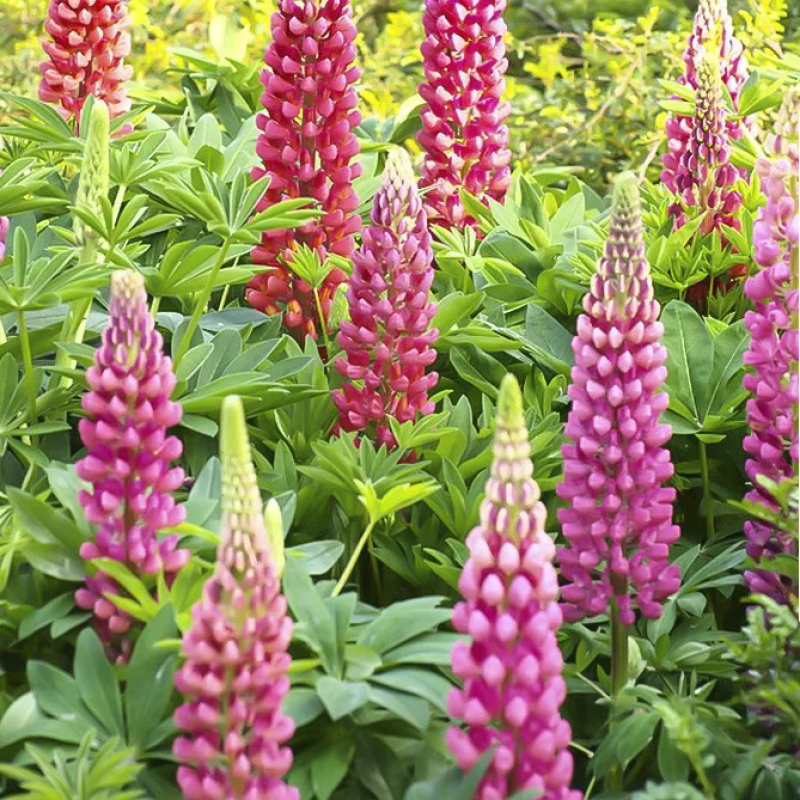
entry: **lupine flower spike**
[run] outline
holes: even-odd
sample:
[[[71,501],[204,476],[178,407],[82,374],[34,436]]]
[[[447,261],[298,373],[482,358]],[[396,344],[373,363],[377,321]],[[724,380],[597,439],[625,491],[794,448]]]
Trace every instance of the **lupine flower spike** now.
[[[507,0],[476,0],[462,4],[443,0],[426,0],[423,22],[426,37],[421,47],[425,79],[418,90],[426,104],[421,111],[422,128],[418,141],[424,152],[420,185],[429,188],[424,200],[430,223],[459,228],[476,223],[467,213],[459,196],[459,188],[463,187],[484,202],[489,198],[502,202],[511,180],[510,168],[509,131],[504,122],[510,112],[510,106],[503,98],[508,63],[504,41],[506,27],[503,16]]]
[[[671,437],[671,428],[658,420],[668,404],[668,395],[658,392],[666,377],[666,351],[660,343],[663,331],[645,254],[637,180],[631,172],[618,177],[614,189],[611,225],[604,252],[583,303],[585,313],[579,316],[573,346],[575,361],[569,393],[573,403],[565,430],[569,442],[563,446],[565,478],[556,491],[567,505],[558,512],[569,546],[558,551],[564,585],[562,592],[564,614],[569,621],[605,612],[613,596],[623,625],[631,625],[635,618],[631,594],[645,618],[658,618],[663,600],[679,589],[679,567],[668,563],[669,546],[679,538],[679,528],[671,523],[675,489],[662,486],[674,473],[669,452],[664,446]]]
[[[553,562],[556,547],[544,529],[546,511],[532,475],[533,470],[520,390],[515,378],[508,374],[502,383],[498,401],[492,466],[480,512],[480,522],[466,538],[470,554],[458,584],[464,600],[456,605],[453,618],[455,628],[470,638],[453,646],[452,665],[455,675],[463,681],[463,689],[452,689],[447,705],[453,718],[467,722],[468,730],[452,727],[445,737],[459,767],[467,772],[489,748],[496,747],[489,766],[474,796],[475,800],[503,800],[522,790],[538,790],[541,800],[581,800],[581,792],[569,789],[574,763],[568,748],[572,728],[558,713],[567,692],[562,674],[563,660],[555,635],[563,620],[557,600],[558,584]]]
[[[767,202],[754,226],[754,260],[763,268],[745,282],[745,293],[757,306],[744,317],[752,339],[743,361],[754,370],[744,378],[744,387],[753,394],[747,403],[748,421],[751,431],[744,439],[743,448],[751,456],[744,465],[754,487],[745,498],[777,511],[777,505],[767,490],[757,482],[761,475],[776,482],[797,476],[798,452],[797,412],[798,402],[798,275],[800,271],[800,208],[798,204],[798,175],[800,171],[800,146],[797,141],[800,122],[800,86],[794,86],[788,91],[773,134],[766,140],[767,156],[760,158],[756,166]],[[769,558],[795,549],[792,531],[780,531],[763,522],[753,520],[745,523],[748,556],[767,563]],[[768,571],[756,570],[744,573],[750,589],[785,601],[788,593],[798,591],[795,583]]]
[[[99,527],[94,541],[82,544],[80,552],[83,559],[108,558],[122,563],[142,578],[164,573],[168,582],[188,560],[188,551],[176,549],[177,536],[158,539],[158,531],[181,524],[185,515],[183,507],[176,505],[171,493],[183,484],[184,471],[169,464],[182,454],[180,439],[165,432],[181,420],[182,407],[169,399],[176,382],[170,359],[163,354],[163,342],[148,311],[142,276],[132,271],[120,271],[112,274],[109,324],[86,376],[90,390],[81,401],[87,416],[79,422],[79,433],[88,454],[76,464],[77,476],[91,484],[91,490],[82,490],[78,496],[90,523]],[[78,606],[94,612],[94,627],[110,652],[124,658],[130,643],[121,638],[130,628],[131,619],[103,595],[121,593],[113,580],[100,571],[75,593]]]
[[[268,268],[250,282],[246,296],[250,305],[269,314],[283,313],[284,324],[302,341],[308,335],[317,340],[328,320],[337,286],[347,279],[345,273],[336,267],[329,273],[319,293],[324,320],[320,320],[311,286],[291,272],[292,252],[297,243],[316,249],[322,263],[330,253],[350,259],[355,248],[355,235],[360,226],[359,201],[352,184],[361,173],[361,166],[353,162],[360,149],[353,129],[360,123],[355,86],[361,72],[354,63],[356,30],[349,0],[304,0],[282,0],[272,18],[273,40],[265,54],[266,69],[262,73],[264,111],[256,120],[261,131],[256,148],[263,164],[252,171],[254,180],[269,174],[271,181],[258,207],[259,212],[286,198],[310,197],[320,202],[322,217],[295,231],[273,231],[264,233],[261,245],[253,250],[253,261]]]
[[[731,145],[726,125],[727,114],[723,100],[723,85],[718,57],[709,50],[702,50],[698,56],[696,77],[695,110],[690,137],[681,156],[673,180],[664,180],[680,197],[670,210],[675,215],[677,228],[684,224],[688,210],[706,214],[700,229],[703,234],[718,230],[722,224],[739,229],[736,214],[742,203],[741,195],[734,187],[742,172],[730,163]]]
[[[696,90],[702,88],[697,98],[697,112],[694,117],[678,114],[668,117],[666,127],[668,151],[663,158],[662,180],[672,193],[691,206],[696,205],[696,189],[706,179],[698,174],[697,159],[707,160],[713,156],[713,164],[718,168],[725,167],[720,186],[730,187],[739,175],[745,176],[746,170],[737,170],[727,163],[729,141],[742,137],[742,123],[725,113],[721,100],[722,84],[726,87],[737,111],[741,90],[748,77],[748,66],[742,43],[734,36],[732,20],[727,10],[727,0],[700,0],[684,56],[685,72],[677,81]],[[683,207],[678,201],[671,210],[676,219],[676,226],[680,227],[687,221]],[[729,208],[723,212],[729,216],[736,210],[733,206],[737,201],[733,198],[728,201]],[[707,64],[701,68],[700,61],[704,53]],[[712,99],[716,108],[708,108]]]
[[[175,685],[187,700],[175,712],[175,724],[186,734],[175,739],[174,754],[184,765],[178,768],[178,782],[185,800],[299,800],[299,790],[288,786],[281,780],[292,764],[292,750],[282,745],[293,735],[294,723],[282,712],[281,704],[290,686],[286,673],[291,660],[286,651],[292,636],[292,625],[271,554],[269,540],[283,540],[278,531],[266,531],[265,522],[280,529],[280,511],[273,499],[262,519],[261,499],[254,471],[241,400],[233,395],[223,401],[221,424],[222,494],[222,528],[214,575],[206,582],[201,600],[193,607],[193,625],[182,640],[186,662],[176,675]]]
[[[439,332],[429,326],[437,308],[430,300],[429,291],[433,278],[431,238],[427,226],[427,218],[417,190],[410,161],[405,151],[397,147],[388,157],[382,184],[374,198],[371,224],[364,229],[362,247],[355,256],[355,266],[348,293],[350,320],[342,323],[338,341],[346,353],[334,362],[337,369],[346,379],[341,391],[334,392],[333,399],[339,411],[339,428],[346,431],[365,431],[377,444],[396,445],[389,421],[392,417],[403,423],[434,411],[428,393],[438,381],[438,373],[425,371],[436,359],[435,342]]]
[[[50,39],[44,41],[42,46],[49,59],[40,65],[42,77],[39,87],[39,97],[42,101],[57,104],[59,112],[66,120],[73,120],[77,132],[83,107],[88,97],[93,96],[103,100],[108,105],[112,118],[130,110],[131,102],[127,97],[124,84],[132,77],[133,68],[123,63],[131,48],[127,3],[118,0],[51,0],[48,17],[43,25]]]

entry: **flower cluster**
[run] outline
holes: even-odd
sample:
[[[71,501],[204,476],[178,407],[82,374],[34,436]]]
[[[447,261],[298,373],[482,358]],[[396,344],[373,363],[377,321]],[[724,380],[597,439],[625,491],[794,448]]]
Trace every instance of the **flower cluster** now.
[[[665,170],[662,176],[665,184],[679,196],[671,210],[678,228],[686,222],[686,213],[690,208],[700,212],[709,212],[702,223],[701,232],[708,233],[719,228],[722,224],[739,228],[736,213],[742,204],[741,194],[733,188],[742,173],[730,162],[731,148],[730,137],[726,125],[726,111],[723,99],[723,86],[719,60],[716,55],[707,50],[701,50],[697,60],[695,103],[695,114],[689,126],[688,140],[683,141],[679,159],[670,140],[670,151],[664,159],[676,159],[674,171]]]
[[[6,250],[6,237],[10,228],[10,221],[8,217],[0,216],[0,263],[4,259]]]
[[[679,528],[671,523],[675,490],[661,485],[674,474],[669,452],[664,446],[671,436],[671,427],[658,422],[668,403],[668,395],[656,392],[666,379],[666,352],[660,341],[663,331],[646,258],[636,177],[630,173],[618,177],[614,188],[611,225],[604,253],[583,304],[586,313],[579,316],[573,346],[575,361],[569,393],[572,403],[565,432],[570,442],[563,446],[565,475],[556,492],[568,504],[558,512],[569,546],[558,553],[565,585],[562,592],[565,616],[570,620],[604,612],[613,596],[625,626],[634,622],[630,591],[635,590],[638,606],[645,618],[659,617],[662,601],[679,587],[679,568],[668,563],[669,546],[679,537]]]
[[[418,141],[424,152],[420,185],[430,188],[425,197],[425,206],[431,223],[451,227],[462,227],[475,222],[468,215],[459,196],[459,188],[463,187],[481,200],[492,198],[499,201],[504,197],[511,180],[510,168],[509,131],[504,122],[510,112],[510,106],[503,98],[508,63],[504,41],[506,26],[502,16],[506,6],[506,0],[472,0],[463,4],[440,0],[426,0],[423,23],[426,38],[421,46],[425,79],[418,90],[425,103],[421,113],[422,128]]]
[[[664,169],[661,176],[664,183],[679,199],[670,209],[676,220],[676,226],[681,227],[686,221],[684,203],[692,208],[702,200],[698,195],[703,189],[710,194],[715,186],[720,190],[716,197],[705,196],[704,201],[714,200],[713,204],[703,206],[720,209],[722,216],[730,217],[742,202],[735,193],[722,191],[746,173],[728,164],[729,141],[742,137],[742,123],[726,114],[722,101],[722,85],[726,87],[733,101],[734,109],[738,109],[740,92],[748,76],[748,66],[742,43],[734,36],[732,20],[727,10],[727,0],[700,0],[684,55],[685,73],[679,79],[680,83],[697,91],[695,116],[676,114],[669,117],[666,124],[668,150],[663,159]],[[712,219],[712,227],[717,226],[726,219]]]
[[[763,268],[745,282],[745,293],[757,306],[745,314],[746,325],[751,335],[750,346],[744,357],[745,364],[755,369],[744,378],[744,386],[753,395],[746,404],[750,433],[744,438],[743,449],[752,457],[746,461],[746,473],[754,485],[746,498],[777,511],[777,505],[767,490],[757,482],[761,475],[776,482],[796,475],[799,454],[796,411],[798,402],[798,297],[797,274],[800,251],[800,208],[798,204],[798,173],[800,169],[800,149],[797,132],[800,121],[800,85],[788,90],[773,136],[766,143],[769,156],[758,160],[757,169],[767,202],[754,226],[754,259]],[[752,520],[745,524],[748,555],[757,561],[794,549],[792,532],[779,531],[764,522]],[[784,599],[791,582],[769,572],[756,570],[744,573],[751,590],[768,594],[779,600]]]
[[[291,660],[286,651],[291,639],[292,626],[271,555],[247,433],[241,399],[229,396],[223,403],[221,429],[222,492],[222,530],[214,574],[205,585],[202,598],[193,608],[193,625],[183,639],[184,665],[176,674],[175,685],[187,700],[175,711],[175,724],[188,735],[176,738],[173,753],[184,765],[178,768],[178,782],[186,800],[299,800],[299,792],[281,780],[292,764],[292,750],[282,745],[293,735],[293,721],[282,712],[281,704],[290,686],[286,673]],[[270,514],[265,515],[280,527],[280,513]]]
[[[358,100],[354,84],[361,74],[354,63],[356,30],[349,0],[304,0],[282,0],[272,18],[273,39],[265,55],[266,69],[261,73],[263,113],[258,116],[259,137],[256,150],[263,163],[252,171],[254,180],[269,174],[269,185],[257,208],[261,211],[286,198],[309,197],[319,202],[323,216],[294,231],[265,231],[261,244],[253,250],[253,261],[268,268],[250,282],[246,296],[251,306],[270,314],[284,312],[284,324],[301,339],[308,335],[316,339],[327,322],[337,285],[347,278],[341,269],[332,270],[319,293],[324,320],[320,320],[311,285],[291,273],[292,253],[295,244],[304,244],[317,251],[323,263],[329,253],[350,259],[355,248],[355,234],[360,227],[359,202],[352,183],[361,173],[361,166],[353,161],[360,149],[354,130],[361,118],[356,108]]]
[[[464,681],[463,689],[453,689],[447,701],[451,715],[469,725],[467,731],[453,727],[447,731],[447,742],[461,770],[469,770],[489,748],[496,747],[488,769],[474,796],[476,800],[502,800],[523,790],[539,790],[542,800],[580,800],[581,792],[569,789],[574,764],[568,748],[572,728],[558,713],[567,692],[562,673],[563,659],[555,636],[563,617],[557,602],[558,584],[553,562],[555,547],[544,529],[546,513],[533,473],[528,432],[522,412],[522,397],[516,380],[510,375],[503,380],[498,401],[492,465],[478,524],[467,537],[470,555],[458,583],[464,601],[456,605],[453,618],[455,628],[471,638],[453,646],[452,665],[455,675]]]
[[[169,464],[181,455],[182,445],[177,437],[166,435],[166,430],[180,422],[182,407],[169,399],[176,382],[170,359],[164,355],[162,338],[149,314],[142,276],[131,270],[112,274],[110,321],[86,378],[91,391],[83,396],[82,405],[89,417],[79,420],[79,433],[88,454],[76,464],[77,476],[91,484],[91,490],[82,490],[78,496],[90,523],[99,526],[94,541],[83,543],[79,554],[85,559],[106,558],[121,562],[142,577],[164,573],[168,580],[188,561],[189,552],[176,549],[176,535],[159,540],[158,531],[180,524],[186,515],[170,493],[182,486],[184,471]],[[94,612],[94,626],[111,653],[119,642],[113,641],[128,631],[131,619],[103,595],[108,592],[119,594],[114,582],[102,572],[86,580],[86,586],[76,592],[76,602],[80,607]]]
[[[430,300],[429,291],[433,278],[431,237],[428,231],[426,214],[419,196],[408,156],[403,149],[395,149],[388,158],[382,184],[373,201],[372,224],[364,229],[362,246],[355,256],[355,266],[348,293],[350,320],[343,322],[338,340],[346,354],[335,361],[336,368],[346,379],[341,391],[334,392],[333,399],[339,411],[339,427],[346,431],[368,431],[375,442],[391,447],[396,444],[388,421],[391,417],[403,422],[431,413],[434,407],[427,394],[438,381],[438,373],[425,371],[437,357],[433,347],[439,332],[429,326],[437,308]]]
[[[64,119],[73,119],[77,130],[83,106],[89,96],[94,96],[105,101],[113,118],[127,111],[132,107],[123,85],[132,77],[133,69],[123,62],[130,52],[131,45],[127,4],[119,0],[51,0],[48,17],[44,25],[46,33],[52,38],[43,42],[43,48],[50,60],[42,63],[40,69],[42,76],[39,88],[39,97],[43,101],[57,104]]]

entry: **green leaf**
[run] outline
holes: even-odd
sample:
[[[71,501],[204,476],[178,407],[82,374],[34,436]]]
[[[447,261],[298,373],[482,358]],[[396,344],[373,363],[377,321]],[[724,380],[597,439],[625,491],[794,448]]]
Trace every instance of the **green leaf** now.
[[[616,764],[626,764],[649,744],[660,719],[659,715],[653,711],[634,713],[623,720],[615,723],[598,748],[592,761],[592,768],[595,775],[602,777]]]
[[[351,762],[355,753],[355,745],[349,738],[339,736],[332,740],[326,740],[314,754],[311,764],[311,774],[312,784],[318,800],[328,800],[347,774]]]
[[[558,373],[569,375],[571,367],[574,362],[574,354],[572,350],[572,334],[555,320],[544,308],[535,304],[530,304],[527,309],[525,322],[524,337],[528,346],[536,359],[543,365]]]
[[[427,728],[430,717],[429,704],[420,698],[408,693],[369,684],[369,699],[376,704],[396,715],[421,731]]]
[[[370,680],[375,683],[423,698],[444,713],[447,713],[446,704],[446,697],[453,685],[439,673],[429,670],[407,667],[409,668],[397,668],[374,674]]]
[[[668,353],[666,364],[668,375],[665,386],[671,398],[675,397],[685,407],[698,430],[702,427],[702,410],[707,407],[708,390],[714,362],[714,346],[710,333],[701,318],[691,306],[680,301],[672,300],[665,308],[661,317],[665,330],[662,342]]]
[[[292,687],[283,703],[283,711],[294,720],[296,727],[299,728],[311,722],[319,717],[325,709],[317,692],[313,689],[305,687]]]
[[[158,642],[175,636],[177,632],[173,608],[168,604],[148,623],[137,642],[128,669],[128,678],[125,693],[125,708],[128,726],[128,742],[139,750],[144,750],[155,728],[164,721],[164,716],[168,709],[173,690],[173,681],[177,660],[175,654],[157,647]]]
[[[451,618],[451,610],[437,607],[444,598],[438,597],[423,597],[397,602],[384,609],[375,620],[364,628],[357,639],[357,643],[368,647],[382,655],[410,639],[434,629]]]
[[[86,629],[78,636],[74,665],[74,673],[80,696],[86,706],[102,725],[108,734],[124,737],[122,702],[118,683],[112,667],[105,656],[102,645],[93,630]]]
[[[343,681],[331,676],[323,676],[316,684],[317,693],[328,714],[333,721],[337,721],[363,706],[369,699],[369,689],[368,684],[361,682]]]
[[[88,713],[80,699],[79,688],[75,680],[71,676],[49,664],[41,661],[30,661],[27,666],[27,677],[39,708],[49,715],[77,726],[82,726],[84,732],[98,722]]]
[[[24,618],[20,624],[18,633],[19,635],[18,642],[23,640],[55,621],[62,618],[74,608],[74,599],[72,591],[55,598],[40,608],[33,611]]]

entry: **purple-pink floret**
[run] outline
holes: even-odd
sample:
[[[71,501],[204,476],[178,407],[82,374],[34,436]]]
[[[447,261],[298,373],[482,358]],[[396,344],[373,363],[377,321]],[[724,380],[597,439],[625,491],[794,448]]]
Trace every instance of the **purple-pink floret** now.
[[[238,398],[226,398],[227,408],[223,408],[223,417],[222,446],[223,476],[222,501],[222,529],[214,575],[206,582],[201,600],[192,608],[193,623],[183,640],[184,664],[176,675],[175,684],[186,700],[175,712],[175,724],[185,733],[174,741],[174,756],[183,763],[176,775],[185,800],[299,800],[299,791],[281,780],[292,764],[292,750],[283,744],[293,735],[294,723],[280,708],[290,684],[286,672],[292,660],[286,651],[292,637],[292,625],[271,556],[261,511],[260,495],[250,455],[242,406]]]
[[[563,658],[555,635],[562,622],[562,613],[557,602],[558,580],[552,563],[556,547],[544,529],[546,511],[533,475],[528,434],[522,411],[522,400],[516,379],[506,376],[499,397],[491,471],[480,513],[480,522],[466,538],[470,554],[458,584],[464,601],[455,605],[453,627],[470,638],[455,645],[452,654],[453,673],[463,681],[463,688],[454,688],[447,699],[451,716],[466,723],[466,730],[452,726],[445,737],[460,769],[468,772],[488,749],[496,748],[474,796],[475,800],[503,800],[523,790],[538,790],[540,800],[581,800],[581,792],[570,789],[574,762],[568,749],[572,730],[559,711],[567,692],[562,674]]]
[[[449,0],[426,0],[423,23],[426,38],[421,47],[425,79],[418,90],[425,103],[421,113],[422,129],[417,140],[424,151],[420,185],[430,188],[423,199],[431,224],[460,228],[476,222],[467,213],[457,191],[462,187],[484,202],[491,198],[501,202],[511,182],[509,132],[505,122],[511,107],[503,98],[508,63],[504,38],[506,31],[503,15],[506,5],[505,0],[466,0],[462,3]]]
[[[410,162],[404,150],[396,149],[388,158],[382,184],[373,201],[372,224],[363,229],[361,249],[354,256],[354,269],[348,292],[350,320],[342,323],[338,341],[345,352],[335,363],[336,368],[346,379],[341,390],[332,394],[339,413],[339,429],[346,431],[364,431],[376,444],[394,447],[396,443],[390,425],[391,418],[404,422],[432,413],[434,406],[427,396],[438,380],[437,372],[426,372],[436,359],[435,342],[439,332],[430,326],[437,309],[428,294],[434,277],[432,249],[426,214],[416,187]]]
[[[745,293],[757,306],[745,314],[746,325],[751,335],[750,345],[744,356],[744,363],[753,369],[744,379],[744,387],[753,395],[746,404],[750,431],[742,445],[750,457],[744,467],[754,487],[745,498],[776,512],[778,505],[767,489],[759,485],[758,478],[762,476],[776,482],[796,477],[798,457],[797,408],[798,400],[798,259],[800,255],[800,208],[798,204],[798,176],[800,157],[797,132],[800,121],[800,86],[788,91],[774,134],[769,137],[766,146],[768,155],[759,159],[756,166],[766,200],[753,229],[753,259],[762,268],[745,282]],[[748,555],[758,562],[796,549],[792,531],[781,531],[762,521],[751,520],[745,523]],[[754,570],[744,573],[750,589],[784,601],[795,582],[765,570]]]
[[[107,558],[120,562],[142,578],[163,573],[168,582],[188,560],[189,552],[177,549],[177,535],[159,539],[158,531],[181,524],[186,514],[182,506],[177,506],[171,494],[183,484],[184,470],[170,465],[183,451],[179,438],[167,435],[167,429],[181,421],[182,406],[169,399],[176,383],[170,358],[163,354],[163,341],[147,308],[147,299],[141,274],[123,270],[112,275],[110,321],[86,378],[91,391],[83,396],[82,405],[88,416],[79,422],[79,433],[88,454],[75,465],[78,476],[92,485],[90,490],[80,490],[79,499],[89,522],[97,527],[94,541],[84,543],[79,553],[83,559]],[[113,641],[124,635],[130,627],[130,618],[103,595],[107,592],[120,594],[115,582],[101,572],[87,579],[86,586],[76,593],[77,605],[94,613],[94,625],[104,643],[113,651]]]
[[[658,391],[666,379],[666,351],[660,342],[663,332],[645,253],[638,190],[635,175],[620,176],[615,185],[611,225],[604,252],[583,303],[585,312],[578,318],[573,347],[575,359],[569,393],[572,403],[565,432],[569,442],[563,446],[565,476],[556,491],[566,504],[558,513],[569,546],[558,551],[564,585],[562,592],[564,614],[569,621],[606,612],[613,595],[624,625],[634,624],[633,595],[644,617],[658,618],[664,600],[680,587],[679,567],[668,563],[669,547],[681,534],[671,518],[676,491],[662,485],[674,474],[669,452],[664,446],[671,437],[671,427],[658,421],[668,404],[668,394]]]
[[[0,262],[4,259],[6,250],[6,239],[10,226],[10,221],[8,217],[0,216]]]
[[[734,109],[738,110],[741,90],[748,77],[748,66],[742,43],[734,36],[732,20],[727,10],[727,0],[700,0],[684,56],[685,71],[677,82],[696,90],[697,108],[694,116],[679,114],[669,115],[666,125],[668,150],[663,159],[662,181],[679,200],[670,208],[678,228],[686,222],[685,208],[697,206],[700,201],[699,194],[708,178],[708,170],[712,171],[711,182],[719,194],[709,207],[719,208],[719,219],[713,217],[705,233],[722,223],[730,225],[730,219],[741,204],[741,198],[731,188],[738,178],[746,176],[746,170],[738,169],[728,162],[731,141],[742,137],[742,122],[728,115],[722,102],[722,85],[726,87],[732,99]],[[718,64],[717,86],[709,86],[699,63],[704,53]],[[698,160],[707,162],[707,170],[699,167]]]

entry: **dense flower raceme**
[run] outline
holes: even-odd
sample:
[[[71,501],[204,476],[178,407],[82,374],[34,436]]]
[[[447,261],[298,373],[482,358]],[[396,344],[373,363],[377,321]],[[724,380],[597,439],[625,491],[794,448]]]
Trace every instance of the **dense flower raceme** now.
[[[746,461],[746,473],[754,485],[746,498],[777,511],[775,500],[757,481],[762,476],[777,482],[797,475],[798,451],[797,413],[798,393],[798,260],[800,256],[800,209],[798,202],[800,159],[798,132],[800,121],[800,85],[788,91],[774,134],[767,141],[768,156],[760,158],[756,166],[767,202],[754,226],[754,260],[763,268],[745,282],[745,293],[757,306],[744,317],[752,340],[743,360],[754,370],[744,378],[744,387],[753,394],[746,405],[750,432],[744,439],[743,448],[752,457]],[[752,520],[745,524],[748,554],[757,561],[794,549],[793,532],[776,530],[764,522]],[[779,600],[784,599],[793,582],[772,573],[755,569],[744,574],[751,590],[769,594]]]
[[[283,311],[285,325],[301,339],[308,335],[316,339],[328,318],[337,286],[347,278],[341,269],[332,270],[319,293],[324,321],[320,320],[311,286],[290,271],[294,243],[307,245],[316,250],[323,262],[329,253],[350,259],[355,248],[355,235],[360,226],[359,201],[352,184],[361,173],[361,166],[353,162],[360,149],[354,130],[361,118],[356,108],[358,100],[354,85],[361,73],[354,63],[356,30],[349,0],[306,1],[282,0],[272,18],[273,40],[265,54],[266,69],[261,73],[263,113],[258,116],[259,136],[256,151],[264,164],[253,169],[254,180],[268,174],[272,180],[258,207],[259,212],[285,198],[310,197],[320,202],[322,217],[295,231],[272,231],[264,233],[262,243],[253,252],[253,261],[268,268],[250,282],[246,296],[250,305],[271,315]]]
[[[679,197],[671,210],[676,218],[676,227],[685,224],[687,212],[691,210],[697,213],[708,212],[701,226],[701,233],[708,233],[724,224],[739,229],[736,214],[742,204],[742,196],[734,187],[742,173],[730,162],[731,142],[726,126],[726,110],[723,99],[723,86],[719,60],[710,50],[703,50],[698,54],[695,100],[695,114],[691,124],[691,132],[680,157],[673,179],[664,181]]]
[[[389,423],[391,417],[403,422],[431,413],[434,407],[427,394],[438,381],[438,373],[425,371],[436,359],[435,342],[439,332],[429,326],[437,309],[428,296],[433,277],[431,240],[424,211],[408,156],[403,149],[395,149],[389,156],[381,185],[373,201],[372,224],[364,229],[362,246],[355,256],[355,266],[348,293],[350,320],[343,322],[338,340],[345,352],[335,363],[337,369],[346,379],[341,391],[334,392],[333,399],[339,411],[339,427],[346,431],[367,431],[376,443],[394,446],[395,442]]]
[[[73,119],[77,128],[83,106],[89,96],[100,98],[108,105],[112,118],[130,110],[131,102],[127,97],[124,84],[131,78],[134,69],[123,62],[131,50],[130,35],[127,31],[129,23],[127,4],[118,0],[51,0],[48,17],[43,25],[50,39],[43,42],[43,48],[49,59],[40,66],[42,77],[39,88],[40,100],[57,104],[60,112],[67,120]]]
[[[510,168],[509,131],[504,121],[510,112],[510,106],[503,98],[507,65],[504,37],[506,26],[502,16],[506,6],[506,0],[467,0],[460,4],[449,0],[426,0],[423,23],[426,38],[421,47],[425,79],[418,90],[425,103],[421,113],[422,127],[418,141],[424,152],[420,185],[429,188],[424,199],[430,223],[459,228],[475,222],[467,214],[458,193],[460,186],[479,198],[502,200],[511,181]]]
[[[663,600],[679,588],[679,568],[668,563],[669,546],[679,537],[679,528],[671,523],[675,490],[661,485],[674,474],[669,452],[664,446],[671,436],[671,427],[658,422],[668,403],[668,395],[656,392],[666,379],[666,352],[660,341],[663,331],[645,252],[636,177],[629,173],[618,178],[614,190],[611,225],[604,253],[583,304],[585,312],[577,320],[577,335],[573,340],[575,360],[569,392],[572,402],[565,433],[570,441],[564,445],[565,475],[556,492],[568,504],[558,512],[569,546],[558,553],[565,585],[562,592],[565,616],[570,620],[605,612],[613,595],[623,625],[634,623],[631,591],[644,617],[658,618]]]
[[[290,685],[286,673],[291,660],[286,650],[292,636],[292,625],[271,554],[269,540],[282,541],[280,535],[270,537],[266,527],[281,528],[280,510],[273,499],[262,518],[261,500],[253,467],[241,399],[229,396],[223,403],[221,433],[222,489],[222,530],[214,574],[205,585],[202,598],[193,608],[193,624],[182,642],[186,661],[176,676],[175,685],[187,700],[175,713],[176,726],[188,735],[176,738],[173,754],[185,764],[178,769],[178,781],[185,800],[298,800],[299,793],[281,780],[292,764],[292,750],[282,745],[293,735],[294,723],[280,709]]]
[[[746,172],[727,165],[727,151],[730,139],[739,139],[742,134],[741,123],[725,114],[721,101],[721,86],[702,86],[709,79],[707,75],[701,78],[700,59],[704,53],[718,64],[719,76],[718,81],[726,87],[732,98],[734,109],[738,109],[740,92],[748,76],[748,66],[742,43],[734,36],[732,20],[727,10],[727,0],[700,0],[684,56],[685,71],[678,82],[697,90],[702,87],[702,93],[698,93],[697,113],[693,116],[677,114],[668,117],[666,128],[669,149],[663,158],[664,169],[661,177],[666,186],[689,206],[697,205],[693,198],[699,185],[705,183],[706,176],[702,175],[697,159],[705,160],[713,155],[713,163],[719,167],[725,165],[719,186],[730,186],[739,175],[745,176]],[[678,201],[672,208],[678,227],[682,226],[686,219],[683,207]],[[710,115],[708,107],[709,91],[714,99],[719,93],[720,105]],[[731,198],[726,215],[732,214],[735,200]]]
[[[79,422],[79,433],[88,453],[76,466],[78,476],[92,485],[90,490],[81,490],[79,498],[89,522],[98,526],[95,540],[82,545],[80,553],[83,559],[107,558],[123,563],[141,577],[164,573],[168,581],[188,560],[189,552],[177,549],[176,535],[159,540],[158,531],[180,524],[185,516],[184,509],[176,504],[170,493],[182,486],[184,471],[169,464],[181,455],[182,445],[177,437],[166,435],[166,430],[180,422],[182,407],[169,399],[176,382],[170,359],[163,352],[163,343],[147,307],[142,275],[129,270],[112,274],[110,321],[86,378],[91,391],[84,396],[81,403],[88,416]],[[78,606],[94,612],[94,626],[111,652],[124,656],[126,643],[118,640],[130,628],[130,618],[104,596],[104,592],[120,593],[113,580],[100,572],[75,594]]]
[[[461,770],[469,770],[489,748],[496,747],[489,768],[475,794],[475,800],[503,800],[522,790],[539,790],[541,800],[580,800],[581,793],[570,789],[574,762],[567,747],[571,739],[570,726],[558,713],[567,691],[562,675],[563,659],[555,636],[563,617],[557,602],[558,583],[553,564],[555,545],[544,530],[546,513],[533,473],[527,427],[523,416],[521,394],[516,380],[510,375],[503,380],[498,401],[492,465],[478,524],[466,538],[470,554],[458,584],[465,601],[456,605],[453,620],[456,630],[469,635],[469,640],[455,645],[452,654],[453,673],[464,681],[463,689],[453,689],[447,701],[452,717],[467,722],[467,731],[454,727],[447,731],[447,742]]]

